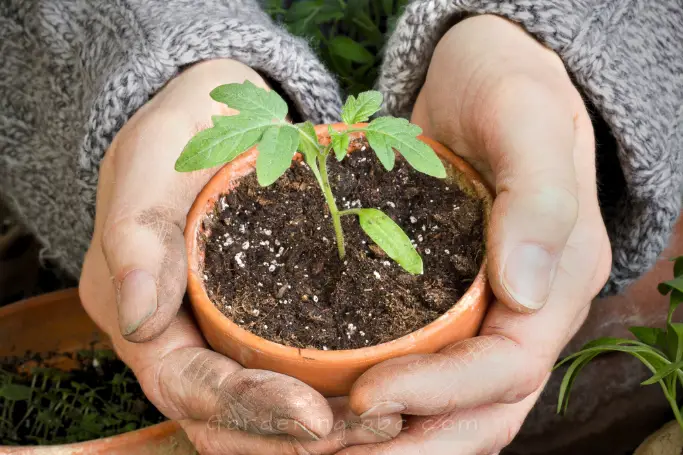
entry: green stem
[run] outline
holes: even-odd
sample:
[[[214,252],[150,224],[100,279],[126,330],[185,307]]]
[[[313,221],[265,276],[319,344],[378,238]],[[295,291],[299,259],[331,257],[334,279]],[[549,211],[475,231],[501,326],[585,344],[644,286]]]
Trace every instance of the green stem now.
[[[676,401],[669,393],[664,385],[665,384],[661,384],[665,396],[671,407],[675,417],[681,429],[683,429],[683,417],[682,417]]]
[[[344,236],[341,224],[340,213],[338,209],[330,186],[326,163],[326,159],[327,155],[323,153],[318,155],[317,159],[321,180],[321,185],[324,196],[329,207],[337,242],[338,251],[340,260],[343,260],[345,256]]]
[[[338,214],[340,217],[350,215],[359,215],[361,210],[362,209],[355,208],[357,209],[350,209],[339,211]]]

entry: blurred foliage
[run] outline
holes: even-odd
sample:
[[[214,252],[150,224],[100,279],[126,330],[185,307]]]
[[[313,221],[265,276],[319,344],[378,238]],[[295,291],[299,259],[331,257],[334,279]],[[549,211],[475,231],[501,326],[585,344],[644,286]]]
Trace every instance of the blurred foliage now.
[[[396,20],[410,0],[303,0],[299,1],[265,0],[264,8],[274,20],[283,24],[292,34],[306,38],[326,66],[338,76],[343,93],[356,95],[360,92],[372,89],[377,78],[383,48]]]

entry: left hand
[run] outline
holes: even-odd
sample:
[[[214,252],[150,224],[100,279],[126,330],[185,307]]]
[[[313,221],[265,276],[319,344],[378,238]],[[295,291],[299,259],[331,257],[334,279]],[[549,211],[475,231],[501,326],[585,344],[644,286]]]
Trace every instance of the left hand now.
[[[605,283],[611,264],[610,246],[598,204],[596,180],[594,136],[591,121],[580,96],[557,55],[540,44],[514,24],[494,16],[480,16],[464,20],[452,28],[439,43],[413,113],[413,121],[423,127],[426,134],[450,147],[476,167],[497,192],[487,236],[487,256],[490,281],[496,297],[477,337],[454,344],[435,354],[410,356],[389,360],[368,370],[355,384],[350,396],[353,411],[364,416],[400,412],[409,415],[404,432],[389,442],[343,449],[342,455],[496,454],[513,439],[539,395],[562,348],[585,320],[591,301]]]

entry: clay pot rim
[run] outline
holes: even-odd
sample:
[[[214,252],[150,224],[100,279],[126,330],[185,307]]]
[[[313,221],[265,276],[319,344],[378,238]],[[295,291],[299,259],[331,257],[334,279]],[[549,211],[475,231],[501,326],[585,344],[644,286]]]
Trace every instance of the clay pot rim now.
[[[0,445],[0,453],[23,453],[27,451],[38,454],[50,454],[60,451],[68,450],[68,453],[78,453],[82,451],[104,453],[103,450],[117,450],[122,447],[126,447],[135,442],[143,443],[162,437],[170,436],[181,430],[181,426],[175,421],[167,420],[154,425],[108,437],[88,440],[75,443],[44,445],[22,445],[14,446]],[[40,295],[9,304],[0,308],[0,318],[8,317],[19,312],[29,312],[40,311],[43,306],[51,304],[56,300],[69,299],[79,299],[78,288],[71,288]]]
[[[200,192],[189,211],[184,234],[188,256],[188,292],[192,306],[197,307],[211,319],[213,325],[220,333],[228,333],[242,344],[256,351],[291,362],[316,361],[322,363],[336,363],[343,362],[349,364],[364,363],[373,358],[386,358],[388,354],[405,351],[433,333],[441,331],[462,313],[473,307],[480,305],[482,291],[489,288],[487,273],[487,260],[483,259],[478,273],[465,294],[447,311],[438,318],[420,329],[394,340],[371,346],[356,349],[338,350],[323,350],[285,346],[260,337],[242,328],[220,312],[209,298],[204,286],[199,266],[201,253],[197,239],[201,223],[205,215],[212,210],[219,196],[236,187],[237,180],[253,172],[257,153],[256,146],[220,169]],[[492,192],[477,171],[443,145],[428,137],[422,135],[418,138],[426,143],[442,158],[464,175],[478,198],[484,202],[485,221],[484,232],[486,232],[492,199]],[[252,167],[246,172],[240,172],[237,179],[228,179],[233,167]],[[324,138],[328,135],[327,124],[315,126],[319,138]],[[334,131],[341,131],[347,127],[343,123],[331,124]],[[359,123],[352,127],[364,127],[367,123]],[[353,133],[358,137],[363,133]]]

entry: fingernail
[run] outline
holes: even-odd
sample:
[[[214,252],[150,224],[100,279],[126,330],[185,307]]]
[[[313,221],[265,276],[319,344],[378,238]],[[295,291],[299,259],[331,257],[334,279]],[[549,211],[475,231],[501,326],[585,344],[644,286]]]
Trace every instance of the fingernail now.
[[[277,431],[281,433],[285,433],[293,436],[298,439],[311,440],[317,441],[321,438],[314,433],[304,425],[296,420],[288,419],[282,419],[277,421]]]
[[[545,249],[535,244],[521,244],[514,249],[506,261],[503,276],[503,285],[509,294],[521,305],[532,310],[540,309],[545,304],[550,292],[551,281],[554,273],[556,259]]]
[[[377,404],[361,414],[359,418],[363,419],[368,417],[383,416],[400,413],[406,409],[405,405],[399,403],[393,402],[383,402]]]
[[[127,336],[133,333],[147,320],[153,315],[157,308],[157,297],[156,282],[153,276],[146,271],[137,269],[130,272],[125,275],[118,292],[118,301],[119,323],[122,335]]]

